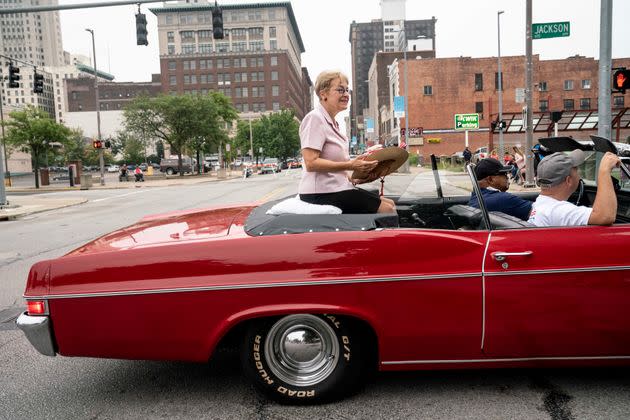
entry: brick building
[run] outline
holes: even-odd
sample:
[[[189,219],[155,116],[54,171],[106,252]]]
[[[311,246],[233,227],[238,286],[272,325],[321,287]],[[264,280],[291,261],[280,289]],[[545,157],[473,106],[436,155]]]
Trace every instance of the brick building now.
[[[419,153],[427,157],[431,154],[449,155],[464,148],[464,132],[454,130],[454,115],[464,113],[480,113],[480,130],[468,132],[471,149],[498,143],[497,131],[490,133],[491,122],[498,119],[497,57],[481,58],[460,57],[432,59],[409,60],[408,78],[411,88],[409,98],[409,128],[422,127],[424,135],[414,143],[423,143],[411,146],[412,153]],[[563,111],[559,134],[585,139],[597,132],[598,80],[598,60],[581,56],[575,56],[560,60],[541,60],[537,54],[533,59],[533,106],[535,131],[534,140],[551,135],[550,111]],[[525,102],[517,102],[517,89],[525,87],[525,56],[510,56],[501,58],[503,74],[503,112],[508,124],[504,137],[505,143],[525,145],[526,135],[522,125],[522,112]],[[611,99],[613,122],[613,140],[625,141],[630,134],[630,92],[625,94],[613,93]],[[406,126],[403,118],[396,122],[389,111],[390,122],[381,121],[377,138],[382,142],[397,142],[398,128]],[[391,79],[391,96],[405,95],[403,74],[405,63],[397,60]],[[612,67],[630,67],[630,58],[612,59]]]
[[[312,84],[306,69],[301,67],[301,54],[305,50],[290,2],[277,2],[233,5],[222,4],[225,39],[214,40],[212,34],[212,9],[214,2],[199,1],[194,3],[182,2],[150,10],[157,16],[160,48],[160,61],[163,92],[173,94],[202,94],[212,91],[218,91],[230,98],[239,113],[259,113],[293,108],[299,120],[312,109]]]
[[[101,111],[108,111],[123,110],[125,105],[137,97],[142,96],[154,97],[160,94],[162,90],[160,75],[154,74],[151,82],[99,82],[99,106]],[[94,78],[83,77],[76,79],[66,79],[67,98],[67,112],[87,112],[96,110],[96,101],[94,85]]]

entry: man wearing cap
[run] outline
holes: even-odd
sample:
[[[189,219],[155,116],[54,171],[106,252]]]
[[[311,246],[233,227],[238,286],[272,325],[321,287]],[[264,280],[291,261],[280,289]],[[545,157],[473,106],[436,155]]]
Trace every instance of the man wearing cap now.
[[[566,201],[576,190],[579,184],[580,178],[577,167],[585,161],[585,154],[580,150],[575,150],[569,153],[557,152],[546,157],[539,163],[537,172],[538,182],[541,192],[534,204],[528,222],[537,226],[569,226],[592,225],[610,225],[615,222],[617,210],[617,200],[611,177],[612,169],[620,164],[619,158],[614,154],[608,152],[603,156],[599,167],[596,196],[592,208],[573,204]]]
[[[513,169],[512,165],[503,165],[497,159],[491,158],[485,158],[480,161],[475,168],[476,175],[484,202],[488,211],[498,211],[527,221],[532,207],[532,202],[521,198],[513,194],[506,192],[509,187],[508,175]],[[479,208],[478,198],[473,190],[468,206]]]

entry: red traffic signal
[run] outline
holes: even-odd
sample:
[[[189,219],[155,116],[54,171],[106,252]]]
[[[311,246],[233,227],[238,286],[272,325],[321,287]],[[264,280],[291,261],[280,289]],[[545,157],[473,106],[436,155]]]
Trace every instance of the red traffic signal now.
[[[613,90],[618,91],[625,93],[625,89],[630,89],[630,70],[624,69],[618,69],[613,75]]]
[[[93,140],[93,148],[98,149],[104,148],[103,147],[103,142],[100,140]]]

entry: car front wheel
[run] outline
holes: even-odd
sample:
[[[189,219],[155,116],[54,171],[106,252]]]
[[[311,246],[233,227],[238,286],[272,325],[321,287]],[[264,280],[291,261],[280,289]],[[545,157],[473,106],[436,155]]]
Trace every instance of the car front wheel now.
[[[171,168],[167,168],[166,170],[166,174],[168,175],[172,175],[174,174],[174,170]]]
[[[262,393],[278,402],[292,404],[309,404],[337,399],[355,389],[361,382],[362,377],[365,372],[365,348],[359,344],[360,336],[353,329],[350,322],[341,317],[329,315],[292,314],[278,319],[257,321],[248,328],[241,354],[241,358],[245,374]]]

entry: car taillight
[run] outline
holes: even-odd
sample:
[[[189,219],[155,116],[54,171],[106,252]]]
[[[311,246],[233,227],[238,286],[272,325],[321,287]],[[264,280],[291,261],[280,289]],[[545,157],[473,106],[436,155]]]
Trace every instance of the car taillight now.
[[[29,315],[45,315],[47,311],[46,310],[46,301],[44,300],[33,300],[31,301],[27,301],[27,311]]]

